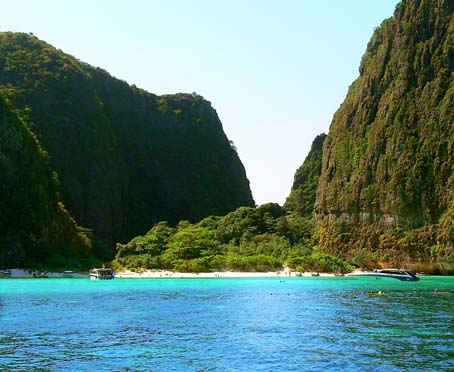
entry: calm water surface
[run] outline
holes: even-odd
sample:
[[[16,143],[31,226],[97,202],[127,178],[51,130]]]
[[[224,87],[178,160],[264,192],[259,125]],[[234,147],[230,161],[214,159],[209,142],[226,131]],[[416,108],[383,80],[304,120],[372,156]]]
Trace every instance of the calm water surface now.
[[[354,278],[170,279],[116,279],[112,281],[92,281],[84,279],[0,279],[0,371],[7,371],[221,371],[454,371],[454,293],[449,292],[454,286],[454,277],[423,277],[418,283],[403,283],[393,279]],[[371,294],[370,290],[383,290],[385,295]]]

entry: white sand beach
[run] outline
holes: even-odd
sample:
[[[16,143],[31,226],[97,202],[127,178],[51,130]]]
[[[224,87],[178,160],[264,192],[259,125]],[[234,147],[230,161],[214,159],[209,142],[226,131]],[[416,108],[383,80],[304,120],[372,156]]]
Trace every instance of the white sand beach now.
[[[133,272],[128,270],[115,273],[115,278],[248,278],[271,277],[290,277],[301,276],[310,277],[318,274],[320,276],[334,276],[334,274],[304,272],[306,273],[300,273],[287,269],[282,270],[265,272],[252,272],[230,271],[202,272],[204,273],[186,273],[161,270],[146,270],[142,272]]]
[[[119,271],[114,274],[116,278],[140,279],[151,278],[149,279],[182,278],[249,278],[272,277],[310,277],[314,276],[327,277],[334,277],[334,274],[324,273],[318,273],[306,272],[302,273],[296,272],[288,268],[276,271],[262,272],[223,271],[195,273],[176,272],[165,270],[145,270],[141,272],[134,272],[129,270]],[[34,278],[34,272],[36,275],[36,272],[20,269],[11,269],[11,278]],[[63,272],[45,272],[44,275],[49,278],[63,278]],[[88,272],[74,272],[72,275],[73,278],[88,278]]]

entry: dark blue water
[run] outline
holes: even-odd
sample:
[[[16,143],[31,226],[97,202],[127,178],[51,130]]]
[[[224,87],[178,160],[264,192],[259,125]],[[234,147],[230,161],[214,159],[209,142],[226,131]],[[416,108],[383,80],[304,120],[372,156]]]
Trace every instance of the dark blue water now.
[[[424,277],[419,283],[403,283],[393,279],[351,278],[175,279],[116,279],[112,281],[91,281],[83,279],[23,279],[0,280],[0,370],[25,371],[220,371],[454,371],[454,292],[454,277]],[[384,290],[384,295],[377,295],[377,290]]]

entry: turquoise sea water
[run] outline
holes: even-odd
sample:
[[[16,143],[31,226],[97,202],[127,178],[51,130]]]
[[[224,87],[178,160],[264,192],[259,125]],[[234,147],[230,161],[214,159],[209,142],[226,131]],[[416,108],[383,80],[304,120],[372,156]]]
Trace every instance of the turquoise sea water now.
[[[449,292],[454,286],[454,277],[423,277],[418,283],[406,283],[391,279],[357,278],[138,279],[117,279],[110,281],[91,281],[87,279],[0,279],[0,371],[299,371],[454,371],[454,293]],[[377,295],[378,290],[384,291],[384,295]]]

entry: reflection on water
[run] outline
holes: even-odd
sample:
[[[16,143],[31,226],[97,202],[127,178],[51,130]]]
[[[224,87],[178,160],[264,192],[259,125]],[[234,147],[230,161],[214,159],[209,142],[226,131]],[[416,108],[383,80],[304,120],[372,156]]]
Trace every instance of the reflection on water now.
[[[347,278],[236,279],[200,279],[116,280],[107,282],[95,282],[87,280],[0,280],[0,370],[52,370],[88,371],[93,369],[123,371],[237,371],[365,370],[382,371],[454,371],[454,348],[452,342],[454,334],[454,292],[454,278],[425,277],[419,283],[402,283],[391,279]],[[385,293],[379,296],[378,289]]]

